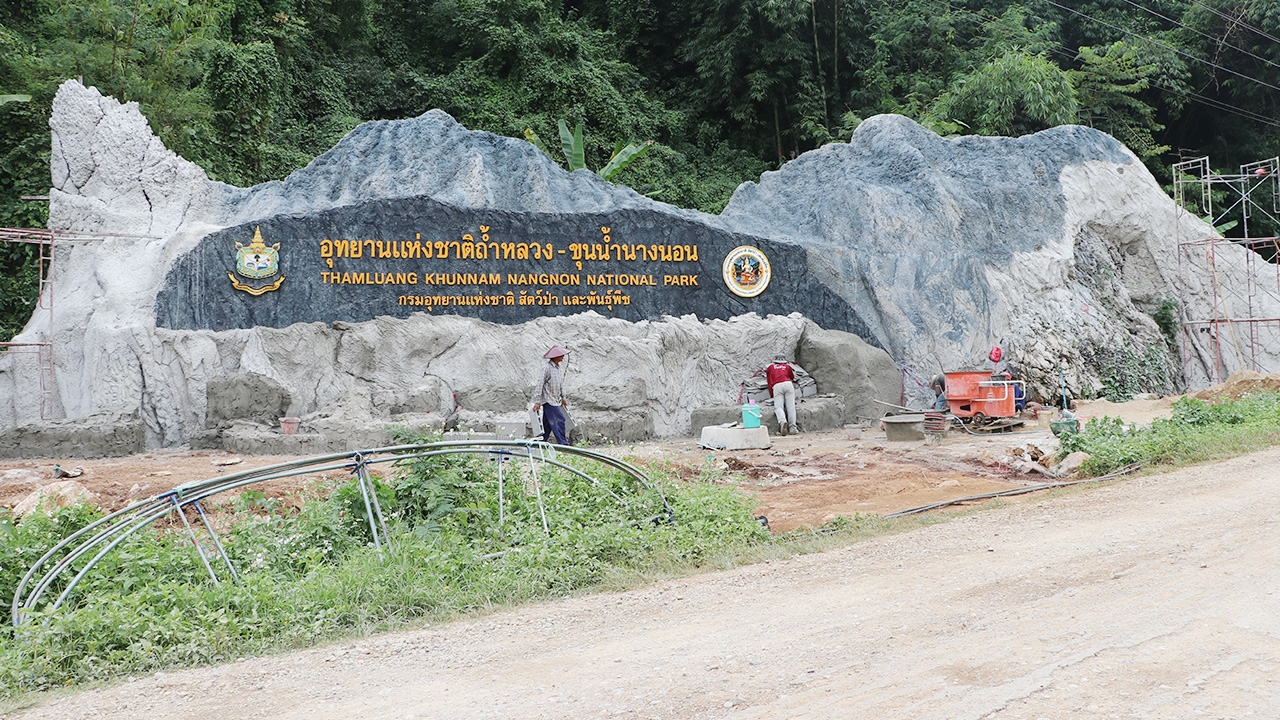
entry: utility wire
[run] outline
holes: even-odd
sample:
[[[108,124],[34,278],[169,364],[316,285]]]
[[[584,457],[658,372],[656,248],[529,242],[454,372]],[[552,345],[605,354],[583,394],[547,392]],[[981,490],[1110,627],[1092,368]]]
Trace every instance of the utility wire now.
[[[1060,4],[1051,0],[1043,0],[1049,4],[1066,11],[1110,28],[1171,50],[1179,55],[1277,91],[1280,91],[1280,87],[1222,66],[1194,55],[1187,53],[1161,41],[1136,33]]]
[[[1233,18],[1226,14],[1216,9],[1203,4],[1194,0],[1189,0],[1193,4],[1207,10],[1227,21],[1230,23],[1238,25],[1255,33],[1273,42],[1280,44],[1280,40],[1269,34],[1236,18]]]
[[[1208,97],[1190,90],[1173,87],[1147,78],[1148,82],[1159,88],[1184,97],[1217,110],[1221,110],[1263,124],[1274,127],[1280,127],[1280,123],[1267,116],[1225,102],[1217,99]],[[1060,43],[1050,43],[1049,49],[1070,62],[1075,62],[1078,58],[1078,53],[1073,52]],[[993,22],[999,19],[991,15],[959,7],[951,7],[950,10],[963,12],[978,18]]]
[[[1222,38],[1218,38],[1184,24],[1178,20],[1169,17],[1129,0],[1122,0],[1127,4],[1195,33],[1210,40],[1254,58],[1274,67],[1280,68],[1280,64],[1273,62],[1250,51],[1229,43]]]
[[[1280,127],[1280,123],[1267,116],[1209,97],[1194,92],[1190,90],[1177,88],[1149,78],[1144,79],[1153,86],[1162,89],[1174,94],[1186,96],[1216,109],[1225,111],[1245,118],[1276,127]],[[1053,47],[1049,47],[1050,51],[1067,60],[1073,62],[1079,57],[1059,44]]]
[[[1153,86],[1177,95],[1185,96],[1189,99],[1212,108],[1240,116],[1240,117],[1273,127],[1280,127],[1280,123],[1268,117],[1240,107],[1184,89],[1176,88],[1148,78],[1146,80]],[[1059,46],[1049,48],[1052,52],[1070,61],[1074,61],[1076,56]]]

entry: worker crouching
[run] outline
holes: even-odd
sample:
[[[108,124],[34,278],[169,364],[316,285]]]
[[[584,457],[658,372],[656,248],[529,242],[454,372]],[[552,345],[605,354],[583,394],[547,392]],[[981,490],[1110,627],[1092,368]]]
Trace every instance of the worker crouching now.
[[[774,362],[766,367],[766,378],[771,396],[773,397],[775,414],[780,428],[780,434],[784,436],[799,429],[796,423],[796,416],[795,405],[796,401],[795,374],[791,365],[784,354],[779,354],[774,357]]]

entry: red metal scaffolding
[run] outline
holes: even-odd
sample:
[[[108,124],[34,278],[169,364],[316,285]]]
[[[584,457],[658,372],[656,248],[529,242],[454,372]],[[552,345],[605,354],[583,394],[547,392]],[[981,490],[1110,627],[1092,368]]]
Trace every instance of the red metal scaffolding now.
[[[39,290],[37,308],[48,313],[46,320],[51,334],[53,326],[54,276],[52,270],[55,242],[74,243],[105,240],[113,238],[157,240],[156,236],[121,233],[94,233],[25,228],[0,228],[0,242],[14,242],[38,245]],[[37,343],[0,342],[0,353],[33,356],[38,370],[38,388],[41,419],[48,419],[54,410],[53,396],[54,386],[54,349],[52,341]],[[29,197],[24,196],[22,200],[47,201],[47,196]]]
[[[0,242],[17,242],[38,245],[39,283],[37,307],[48,312],[49,326],[52,329],[53,296],[51,271],[55,237],[52,231],[41,229],[0,228]],[[0,353],[34,355],[37,366],[39,402],[41,419],[45,419],[52,411],[53,373],[53,347],[51,342],[34,343],[0,342]]]
[[[1251,235],[1254,231],[1280,228],[1280,157],[1242,165],[1238,174],[1224,175],[1213,172],[1206,156],[1173,165],[1174,195],[1179,207],[1200,215],[1209,224],[1239,237],[1189,236],[1186,224],[1177,222],[1179,308],[1184,376],[1190,380],[1196,359],[1207,369],[1208,380],[1218,384],[1234,369],[1250,369],[1261,372],[1280,370],[1272,366],[1280,356],[1280,237]],[[1206,289],[1210,297],[1208,303],[1200,301]],[[1194,278],[1203,278],[1206,284],[1200,287]],[[1231,282],[1221,276],[1229,273]]]

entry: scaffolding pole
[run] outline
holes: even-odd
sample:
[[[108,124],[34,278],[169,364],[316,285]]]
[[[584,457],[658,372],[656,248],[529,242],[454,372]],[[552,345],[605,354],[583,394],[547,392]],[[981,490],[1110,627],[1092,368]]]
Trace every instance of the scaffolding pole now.
[[[53,295],[52,288],[52,273],[53,249],[55,238],[52,232],[44,229],[0,228],[0,242],[33,244],[37,246],[39,284],[36,308],[47,311],[49,324],[52,328]],[[24,354],[35,355],[38,375],[38,392],[40,419],[48,419],[52,413],[53,371],[53,348],[50,342],[37,343],[25,342],[0,342],[0,351],[9,356]]]
[[[1280,157],[1241,165],[1238,174],[1215,174],[1206,156],[1173,164],[1174,196],[1179,208],[1198,215],[1206,222],[1224,232],[1236,231],[1239,237],[1206,236],[1188,232],[1183,222],[1176,222],[1181,342],[1184,376],[1189,378],[1196,358],[1206,367],[1208,381],[1222,383],[1231,368],[1268,372],[1274,369],[1268,360],[1280,358],[1280,238],[1253,234],[1262,228],[1280,228]],[[1207,303],[1196,303],[1190,281],[1198,269],[1202,270],[1210,296]],[[1222,277],[1226,270],[1244,271],[1243,282],[1227,282]],[[1271,266],[1272,272],[1264,272],[1261,262]]]

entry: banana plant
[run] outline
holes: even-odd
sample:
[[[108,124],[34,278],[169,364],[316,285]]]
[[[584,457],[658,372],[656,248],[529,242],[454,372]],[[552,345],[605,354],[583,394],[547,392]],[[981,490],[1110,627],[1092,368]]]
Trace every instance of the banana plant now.
[[[565,157],[569,172],[587,168],[585,160],[585,149],[583,137],[583,123],[578,123],[573,132],[569,131],[567,124],[562,120],[557,121],[561,144],[561,149]],[[610,182],[619,173],[633,162],[643,156],[650,148],[652,141],[640,145],[619,141],[615,146],[608,163],[595,173]],[[555,161],[555,157],[532,128],[527,128],[524,133],[524,138]]]
[[[652,145],[652,140],[640,146],[633,143],[625,144],[620,140],[615,146],[610,159],[604,168],[596,172],[606,180],[610,180],[633,162],[643,156]]]
[[[1214,225],[1215,230],[1221,235],[1225,235],[1226,232],[1238,226],[1239,222],[1235,220],[1230,220],[1226,222],[1218,225]],[[1207,223],[1212,225],[1214,222],[1213,216],[1204,216],[1203,220]]]
[[[557,120],[562,150],[568,160],[568,168],[570,172],[586,168],[585,159],[585,151],[583,137],[583,124],[579,122],[571,135],[564,120]]]

